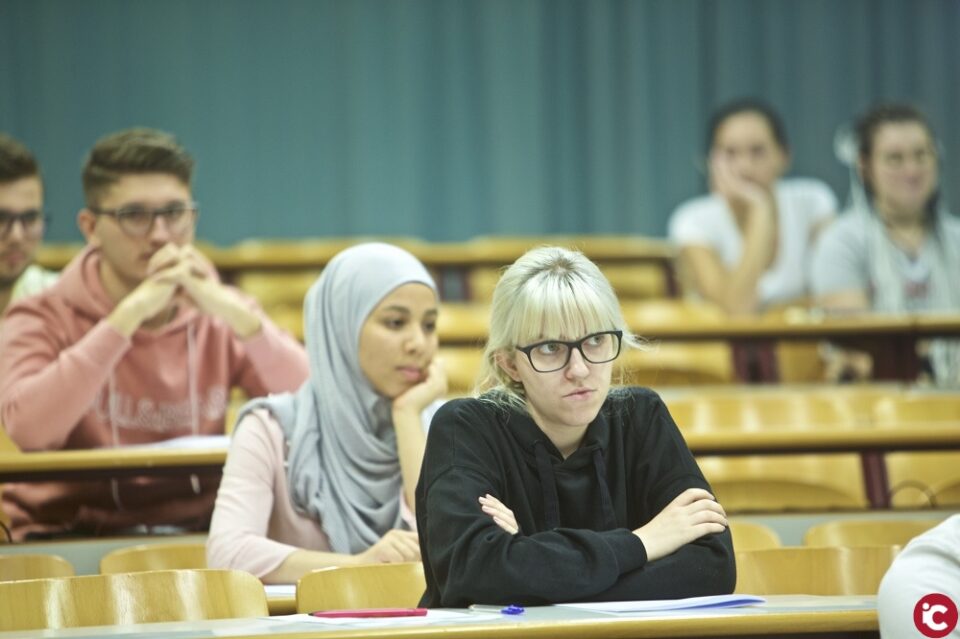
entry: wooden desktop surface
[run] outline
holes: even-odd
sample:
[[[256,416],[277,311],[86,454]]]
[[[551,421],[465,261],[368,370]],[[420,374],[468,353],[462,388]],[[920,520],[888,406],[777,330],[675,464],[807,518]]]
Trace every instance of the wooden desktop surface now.
[[[277,639],[310,639],[371,637],[375,639],[393,637],[432,639],[513,639],[565,638],[606,639],[683,637],[688,639],[714,637],[842,637],[848,639],[878,636],[876,598],[872,596],[840,597],[815,597],[799,595],[769,596],[765,605],[730,609],[647,613],[641,615],[619,616],[553,607],[531,607],[521,616],[501,616],[482,621],[460,620],[425,626],[386,625],[380,626],[344,625],[334,626],[274,619],[244,619],[146,624],[131,626],[96,627],[11,633],[0,633],[0,639],[16,636],[22,639],[55,639],[101,637],[210,637],[227,635],[237,638],[257,639],[267,636]]]
[[[870,352],[874,361],[874,379],[879,380],[916,380],[920,365],[916,350],[917,341],[923,339],[960,336],[960,314],[944,315],[867,315],[856,317],[823,316],[801,312],[794,315],[754,317],[734,317],[676,320],[669,317],[663,320],[651,320],[644,314],[643,305],[624,304],[622,308],[627,325],[638,335],[651,341],[726,341],[734,348],[733,361],[737,379],[743,382],[755,381],[774,382],[779,380],[775,345],[781,341],[812,341],[829,340],[846,347]],[[438,333],[442,346],[480,346],[486,341],[489,328],[489,311],[488,307],[462,303],[451,303],[442,305],[438,323]]]
[[[889,492],[884,453],[896,451],[960,449],[960,424],[945,421],[931,424],[911,423],[895,426],[849,425],[810,426],[801,428],[772,427],[759,430],[747,430],[736,426],[724,427],[681,429],[689,447],[695,455],[726,455],[832,453],[853,452],[861,455],[868,498],[874,508],[889,507]],[[0,483],[76,479],[91,479],[143,475],[194,474],[215,474],[221,472],[227,453],[226,449],[167,449],[134,448],[121,451],[114,449],[76,450],[22,453],[18,452],[0,452]]]
[[[645,318],[642,303],[635,306],[627,303],[622,306],[625,321],[636,334],[648,339],[679,341],[833,339],[895,336],[908,335],[918,338],[960,336],[960,315],[867,315],[855,317],[822,316],[799,313],[794,317],[781,316],[705,318],[701,320],[667,321],[651,321]],[[485,342],[488,334],[490,311],[489,306],[470,303],[447,303],[442,305],[438,329],[441,342],[449,345],[461,343],[475,344]]]
[[[748,431],[732,427],[711,429],[682,429],[686,442],[695,455],[772,454],[861,452],[865,450],[886,451],[960,449],[960,425],[946,422],[942,424],[909,424],[897,427],[849,426],[835,425],[805,429],[787,429],[783,428]],[[61,480],[67,478],[86,479],[123,476],[221,472],[227,450],[222,448],[201,450],[157,449],[98,449],[19,453],[15,452],[0,453],[0,482],[11,482]]]
[[[199,449],[144,448],[68,450],[37,452],[0,452],[0,483],[11,482],[106,478],[141,475],[157,475],[190,473],[203,474],[221,472],[227,453],[226,448]]]

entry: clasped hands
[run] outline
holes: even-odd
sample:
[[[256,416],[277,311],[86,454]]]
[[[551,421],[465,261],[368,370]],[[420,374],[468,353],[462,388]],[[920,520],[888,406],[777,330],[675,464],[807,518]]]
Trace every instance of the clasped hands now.
[[[146,278],[119,303],[108,319],[113,326],[128,337],[142,325],[158,318],[166,311],[172,311],[177,304],[181,303],[193,305],[203,313],[221,318],[243,339],[260,331],[260,319],[237,294],[222,284],[213,275],[215,271],[211,263],[191,245],[178,246],[170,242],[156,252],[148,262]]]

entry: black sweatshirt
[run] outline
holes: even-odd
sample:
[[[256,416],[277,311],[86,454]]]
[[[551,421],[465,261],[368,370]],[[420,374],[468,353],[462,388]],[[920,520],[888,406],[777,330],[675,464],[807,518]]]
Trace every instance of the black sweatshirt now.
[[[684,490],[694,487],[711,490],[660,397],[649,389],[631,388],[612,391],[586,432],[581,446],[566,460],[527,414],[478,399],[457,399],[443,405],[433,418],[416,494],[416,515],[427,586],[421,605],[429,607],[462,607],[473,603],[534,605],[564,602],[663,599],[732,593],[736,579],[733,549],[729,531],[707,535],[658,560],[647,563],[646,549],[632,531],[647,523]],[[521,532],[514,536],[502,530],[481,509],[477,499],[488,492],[514,511]]]

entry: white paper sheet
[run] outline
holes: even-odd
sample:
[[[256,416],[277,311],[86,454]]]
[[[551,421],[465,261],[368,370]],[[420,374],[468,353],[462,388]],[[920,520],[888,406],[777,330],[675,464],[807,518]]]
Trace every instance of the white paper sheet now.
[[[699,609],[724,608],[762,604],[767,600],[761,597],[750,595],[720,595],[669,600],[631,601],[557,604],[559,606],[599,612],[623,613]]]
[[[296,584],[265,584],[264,587],[267,597],[291,597],[296,595]]]

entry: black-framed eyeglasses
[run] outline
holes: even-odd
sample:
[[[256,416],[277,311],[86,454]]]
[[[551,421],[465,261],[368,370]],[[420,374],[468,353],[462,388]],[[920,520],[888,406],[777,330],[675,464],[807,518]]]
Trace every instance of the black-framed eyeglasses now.
[[[543,373],[553,372],[565,368],[569,362],[572,353],[574,349],[578,350],[585,361],[596,364],[610,362],[617,358],[620,352],[622,339],[622,330],[612,330],[593,333],[575,341],[548,340],[525,346],[516,346],[517,350],[524,353],[535,371]]]
[[[162,217],[168,231],[174,235],[180,235],[184,233],[190,228],[199,212],[199,208],[197,202],[177,202],[153,209],[138,205],[125,206],[115,209],[103,209],[96,207],[88,207],[95,215],[104,215],[114,218],[123,231],[129,235],[137,237],[143,237],[150,233],[157,217]]]
[[[32,209],[16,213],[6,210],[0,209],[0,238],[7,238],[11,232],[15,223],[19,222],[21,226],[24,236],[30,239],[37,239],[42,233],[44,228],[45,216],[41,210],[37,209]]]

